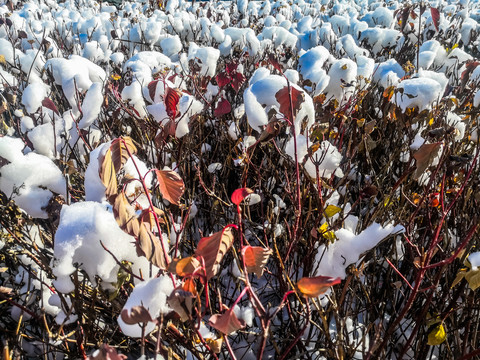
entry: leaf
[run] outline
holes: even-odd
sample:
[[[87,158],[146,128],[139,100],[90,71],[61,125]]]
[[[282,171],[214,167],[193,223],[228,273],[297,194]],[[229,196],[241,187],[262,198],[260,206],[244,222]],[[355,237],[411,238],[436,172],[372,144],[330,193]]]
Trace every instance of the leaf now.
[[[177,275],[183,277],[187,275],[191,275],[195,270],[201,266],[200,261],[196,258],[192,256],[181,259],[175,259],[169,264],[168,271]]]
[[[18,30],[17,34],[18,36],[18,38],[24,39],[28,38],[28,36],[26,32],[22,30]]]
[[[468,283],[470,288],[474,291],[475,290],[479,287],[480,287],[480,270],[478,269],[474,269],[476,270],[470,270],[466,272],[464,276]]]
[[[245,82],[246,80],[245,76],[241,73],[236,72],[232,77],[231,81],[231,85],[233,89],[234,89],[236,93],[238,93],[240,89]]]
[[[102,344],[100,348],[91,355],[86,358],[86,360],[126,360],[127,356],[122,354],[118,354],[115,348],[112,347],[107,344]]]
[[[155,97],[157,86],[159,80],[152,80],[147,86],[149,93],[150,98],[153,103],[155,101]]]
[[[115,199],[112,210],[115,218],[120,228],[125,232],[130,235],[134,237],[138,237],[140,230],[140,224],[135,213],[133,206],[131,205],[123,192],[122,192],[116,196]]]
[[[417,168],[414,174],[414,179],[418,179],[430,165],[437,154],[440,148],[441,142],[429,144],[423,144],[413,155],[416,161]]]
[[[171,119],[175,119],[179,114],[178,103],[179,105],[180,96],[178,91],[167,86],[166,91],[164,98],[164,101],[166,109],[167,114],[170,118]]]
[[[137,248],[137,256],[144,256],[154,265],[161,269],[167,269],[167,264],[170,260],[168,254],[166,255],[167,259],[165,259],[164,253],[159,239],[150,229],[144,222],[140,222],[139,234],[137,238],[138,239]]]
[[[341,211],[341,208],[337,206],[333,205],[328,205],[325,209],[324,211],[326,216],[330,218]]]
[[[175,171],[171,170],[155,170],[156,178],[157,176],[158,186],[163,198],[167,200],[171,203],[177,205],[179,204],[180,197],[183,195],[185,188],[184,182],[181,178]]]
[[[231,80],[229,76],[224,72],[220,72],[216,77],[217,85],[221,88],[222,88],[229,84]]]
[[[237,62],[233,61],[228,63],[227,62],[225,70],[227,74],[232,74],[237,72],[238,64]]]
[[[0,292],[1,294],[5,294],[8,295],[12,293],[13,289],[8,287],[0,286]]]
[[[440,14],[438,9],[433,7],[430,7],[431,15],[433,23],[437,32],[439,31],[439,24]]]
[[[226,252],[229,250],[233,243],[233,235],[231,227],[229,226],[218,232],[208,237],[201,238],[196,248],[195,256],[199,257],[203,257],[205,264],[205,268],[207,280],[211,278],[217,274],[220,268],[220,264]]]
[[[445,341],[446,339],[446,334],[444,326],[442,323],[440,323],[432,329],[428,335],[428,345],[435,346],[435,345],[439,345]]]
[[[263,274],[264,268],[267,263],[270,256],[273,252],[272,249],[268,249],[263,247],[255,246],[245,246],[242,250],[242,254],[248,273],[252,272],[256,274],[259,279]]]
[[[100,168],[99,175],[101,180],[106,189],[105,194],[107,198],[112,203],[117,192],[118,182],[117,184],[116,174],[118,174],[130,157],[130,154],[135,154],[137,150],[130,137],[122,137],[113,140],[109,148],[103,157],[99,158],[100,163],[99,170]]]
[[[285,85],[285,87],[278,91],[275,95],[276,99],[280,105],[280,111],[289,121],[293,122],[294,118],[298,112],[300,107],[304,100],[304,93],[291,86],[290,85],[291,95],[291,99],[293,106],[293,112],[292,114],[290,100],[289,87]]]
[[[312,298],[317,297],[326,292],[328,288],[341,282],[341,278],[335,278],[324,276],[319,276],[315,277],[305,277],[299,280],[297,284],[298,290],[306,297]]]
[[[53,111],[55,114],[60,115],[60,114],[56,106],[50,98],[46,97],[42,100],[42,106],[47,108]]]
[[[221,314],[216,314],[210,317],[209,324],[217,330],[226,335],[230,334],[236,331],[245,327],[245,321],[238,319],[233,310],[234,309],[228,309],[225,313]]]
[[[220,117],[224,115],[229,114],[231,111],[231,106],[230,102],[226,99],[222,97],[217,104],[217,105],[214,111],[214,116],[216,117]]]
[[[239,205],[245,198],[245,197],[254,192],[252,189],[248,188],[239,188],[241,189],[237,189],[232,193],[231,198],[231,200],[234,204]]]
[[[271,65],[281,73],[283,73],[282,67],[279,63],[275,57],[271,52],[269,55],[269,61]]]
[[[221,351],[222,346],[223,342],[223,338],[219,337],[221,338],[213,339],[209,338],[205,339],[205,341],[210,348],[214,353],[219,354]]]
[[[180,286],[179,288],[174,289],[172,293],[167,297],[167,302],[170,307],[179,315],[182,322],[192,319],[192,313],[194,294],[188,291],[184,291]]]
[[[124,308],[121,312],[121,319],[126,323],[124,324],[133,325],[141,323],[154,322],[149,312],[142,304],[138,306],[134,306],[129,310]]]

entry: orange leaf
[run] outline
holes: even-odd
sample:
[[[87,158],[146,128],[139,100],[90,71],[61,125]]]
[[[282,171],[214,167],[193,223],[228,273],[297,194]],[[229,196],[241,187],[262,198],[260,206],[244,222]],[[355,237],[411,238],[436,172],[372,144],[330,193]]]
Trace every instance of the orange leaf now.
[[[216,314],[210,317],[209,322],[212,327],[224,334],[227,335],[245,327],[245,323],[243,320],[239,320],[231,308],[222,314]]]
[[[133,237],[137,237],[139,234],[139,230],[140,224],[136,216],[133,206],[131,206],[123,192],[122,192],[116,196],[113,206],[113,213],[116,220],[120,228],[125,232]]]
[[[192,256],[181,259],[176,259],[172,261],[169,265],[168,270],[169,271],[181,277],[192,274],[195,270],[201,266],[199,260]]]
[[[254,192],[252,189],[248,188],[241,188],[234,191],[231,196],[231,200],[234,204],[239,205],[245,198],[245,197]]]
[[[413,155],[416,161],[417,168],[414,174],[414,178],[417,180],[430,165],[437,154],[440,148],[441,142],[431,144],[423,144]]]
[[[179,204],[180,197],[183,195],[185,188],[184,183],[180,176],[176,172],[172,170],[155,170],[156,175],[158,183],[159,189],[163,197],[171,203],[177,205]]]
[[[220,266],[219,265],[225,254],[233,244],[233,235],[231,227],[227,227],[222,230],[208,237],[202,238],[199,242],[194,256],[203,257],[205,264],[205,268],[208,280],[218,273]]]
[[[139,234],[137,238],[138,239],[137,248],[137,255],[144,256],[154,265],[161,269],[167,269],[167,263],[170,259],[167,253],[167,259],[166,259],[159,239],[152,232],[149,227],[144,222],[140,222]]]
[[[267,249],[262,247],[254,246],[245,246],[242,250],[242,255],[244,259],[246,267],[248,272],[254,272],[259,279],[263,274],[264,268],[267,262],[268,262],[269,256],[273,253],[272,249]]]
[[[297,284],[298,289],[304,296],[309,297],[317,297],[327,291],[329,287],[340,283],[342,279],[338,278],[334,278],[325,276],[318,276],[316,277],[305,277],[299,280]]]

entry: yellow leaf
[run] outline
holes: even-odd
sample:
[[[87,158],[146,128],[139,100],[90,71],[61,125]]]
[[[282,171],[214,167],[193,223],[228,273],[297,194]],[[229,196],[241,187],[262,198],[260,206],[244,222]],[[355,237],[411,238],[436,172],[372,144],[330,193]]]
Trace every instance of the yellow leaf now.
[[[111,77],[113,80],[117,81],[121,79],[121,76],[117,74],[112,74]]]
[[[468,282],[469,286],[472,290],[476,290],[479,286],[480,288],[480,270],[478,269],[474,270],[472,270],[468,271],[465,275],[465,278]]]
[[[428,125],[429,124],[431,126],[432,126],[434,122],[434,118],[432,117],[429,121]]]
[[[346,70],[348,68],[347,64],[344,64],[341,68],[342,70]]]
[[[330,218],[330,217],[334,217],[333,216],[341,211],[341,208],[337,206],[333,205],[328,205],[325,209],[324,211],[326,216]]]
[[[5,56],[4,55],[0,55],[0,64],[4,65],[8,64],[6,62]]]
[[[452,284],[451,287],[452,288],[458,284],[463,278],[465,278],[466,271],[463,269],[461,269],[457,274],[457,275]]]
[[[439,324],[432,329],[428,335],[428,345],[435,346],[435,345],[439,345],[445,341],[446,337],[446,333],[443,324]]]

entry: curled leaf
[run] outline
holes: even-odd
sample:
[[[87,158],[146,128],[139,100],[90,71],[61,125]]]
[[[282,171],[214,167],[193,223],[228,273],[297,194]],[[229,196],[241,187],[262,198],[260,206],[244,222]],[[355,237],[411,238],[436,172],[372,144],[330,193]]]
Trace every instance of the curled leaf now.
[[[226,252],[229,250],[233,243],[233,235],[231,227],[227,227],[222,230],[213,234],[212,236],[202,238],[199,242],[194,256],[203,257],[205,264],[205,268],[207,279],[211,278],[217,274],[220,268],[220,264]]]
[[[42,106],[51,110],[55,113],[55,114],[60,115],[60,114],[56,106],[50,98],[46,97],[42,100]]]
[[[210,325],[222,333],[226,335],[230,334],[236,331],[245,327],[245,321],[238,319],[233,310],[234,309],[228,309],[225,313],[212,315],[209,320]]]
[[[177,205],[179,204],[180,197],[183,195],[185,188],[184,183],[180,176],[176,172],[172,170],[154,170],[157,178],[159,189],[163,197],[171,203]]]
[[[244,259],[246,267],[248,272],[254,272],[259,279],[263,274],[264,268],[267,263],[270,256],[273,252],[272,249],[267,249],[262,247],[254,246],[245,246],[242,250],[242,255]]]
[[[231,196],[231,200],[235,205],[239,205],[248,195],[253,193],[254,192],[252,189],[248,188],[239,188],[241,189],[237,189],[233,192]]]
[[[314,298],[312,297],[317,297],[326,292],[328,288],[341,282],[341,278],[335,278],[324,276],[318,276],[316,277],[305,277],[299,280],[297,284],[298,289],[304,296]]]
[[[124,324],[132,325],[136,324],[141,323],[153,322],[154,321],[151,317],[151,316],[149,312],[144,306],[140,305],[138,306],[133,306],[130,310],[130,311],[127,309],[123,309],[121,313],[121,319],[126,323]]]

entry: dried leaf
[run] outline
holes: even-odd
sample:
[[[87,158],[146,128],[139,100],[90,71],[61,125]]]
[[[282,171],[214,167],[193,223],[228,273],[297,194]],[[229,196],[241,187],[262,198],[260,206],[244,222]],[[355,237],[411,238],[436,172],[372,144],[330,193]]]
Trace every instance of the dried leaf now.
[[[305,277],[299,280],[297,284],[298,289],[304,296],[309,297],[317,297],[326,292],[328,288],[341,282],[341,278],[335,278],[324,276],[319,276],[315,277]]]
[[[129,310],[124,308],[121,312],[121,319],[126,323],[124,324],[132,325],[141,323],[154,322],[148,310],[144,306],[140,305],[138,306],[134,306]]]
[[[446,339],[446,334],[444,326],[442,323],[440,323],[432,329],[428,335],[428,345],[435,346],[435,345],[439,345],[445,341]]]
[[[116,195],[113,206],[113,213],[116,220],[120,228],[125,232],[130,235],[134,237],[138,237],[140,230],[140,223],[135,213],[135,210],[128,200],[123,192],[119,193],[121,194]]]
[[[431,15],[433,23],[437,32],[439,31],[439,24],[440,14],[438,9],[433,7],[430,7]]]
[[[165,105],[167,114],[170,118],[171,119],[175,119],[179,114],[178,103],[179,105],[180,96],[178,91],[167,86],[165,95],[164,100]]]
[[[2,286],[0,286],[0,292],[1,294],[5,294],[7,295],[11,293],[12,293],[13,289],[11,288],[6,287]]]
[[[231,106],[230,102],[226,99],[222,97],[217,104],[215,109],[214,112],[214,116],[216,117],[220,117],[230,113],[231,111]]]
[[[195,270],[201,266],[201,264],[199,260],[192,256],[181,259],[175,259],[169,264],[168,271],[177,275],[181,277],[192,274]]]
[[[122,354],[118,354],[115,348],[112,347],[107,344],[102,344],[102,346],[96,351],[91,355],[86,358],[88,360],[126,360],[127,356]]]
[[[198,257],[203,257],[205,264],[205,269],[208,280],[217,274],[220,268],[220,264],[226,252],[229,250],[233,243],[233,235],[231,227],[225,227],[224,229],[208,237],[204,237],[199,242],[195,254]]]
[[[255,246],[245,246],[242,250],[242,254],[248,273],[252,272],[256,274],[259,279],[263,274],[264,268],[267,263],[270,256],[273,252],[272,249],[268,249],[263,247]]]
[[[155,170],[159,188],[163,198],[167,200],[171,203],[177,205],[179,204],[180,197],[183,195],[185,188],[184,183],[180,176],[176,172],[172,170]]]
[[[414,174],[414,179],[418,179],[430,165],[438,153],[440,148],[441,142],[429,144],[423,144],[413,155],[416,161],[417,168]]]
[[[237,189],[232,193],[231,198],[231,200],[234,204],[239,205],[245,198],[245,197],[254,192],[252,189],[248,188],[239,188],[241,189]]]
[[[291,100],[293,107],[293,114],[291,108],[289,88],[290,87],[286,86],[278,91],[275,95],[276,99],[280,105],[280,112],[289,120],[293,122],[294,118],[299,111],[300,107],[304,100],[304,93],[292,86],[290,86],[291,96]]]
[[[182,322],[192,319],[192,314],[193,302],[195,297],[194,294],[181,288],[176,288],[167,298],[167,302],[170,307],[179,315]]]
[[[161,269],[167,269],[167,263],[170,259],[167,253],[166,255],[166,259],[159,239],[152,232],[149,227],[144,222],[140,222],[139,234],[138,238],[137,249],[137,255],[144,256],[154,265]]]
[[[207,338],[205,340],[207,344],[214,353],[219,354],[221,351],[222,346],[223,342],[223,338],[213,339]]]
[[[210,317],[209,324],[217,330],[226,335],[230,334],[236,331],[245,327],[245,322],[237,318],[237,317],[232,309],[228,309],[225,313],[221,314],[216,314]]]

